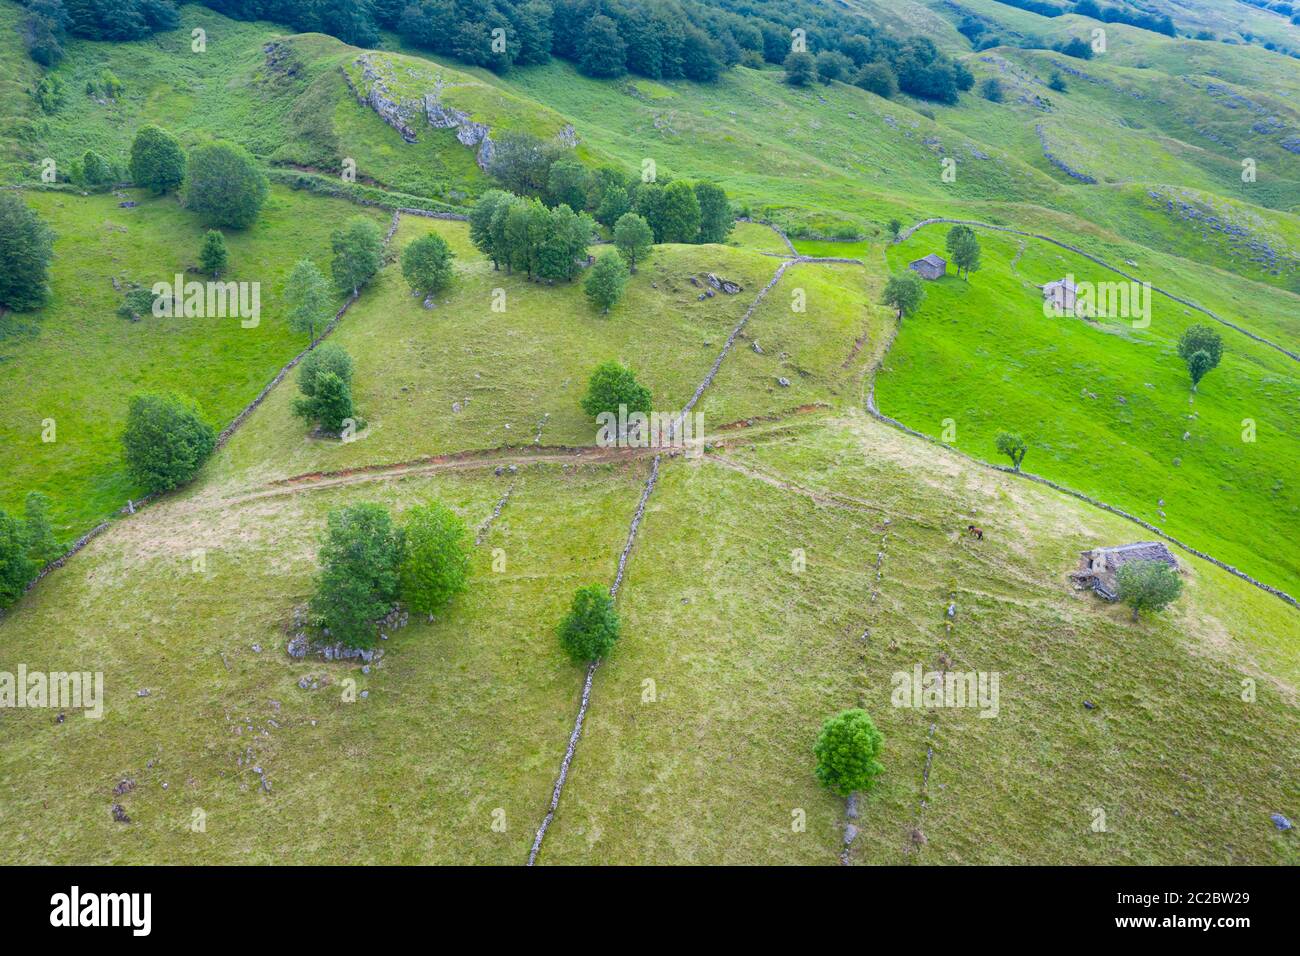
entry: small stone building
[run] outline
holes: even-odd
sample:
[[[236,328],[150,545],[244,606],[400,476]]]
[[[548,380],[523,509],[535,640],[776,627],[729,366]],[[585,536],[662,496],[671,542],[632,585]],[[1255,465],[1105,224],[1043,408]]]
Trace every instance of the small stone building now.
[[[928,280],[935,280],[946,274],[946,260],[933,253],[909,263],[909,268]]]
[[[1179,564],[1164,543],[1158,542],[1138,542],[1117,547],[1099,548],[1081,552],[1080,567],[1069,575],[1079,589],[1091,588],[1108,601],[1118,600],[1117,572],[1121,566],[1131,561],[1160,561],[1179,571]]]
[[[1050,282],[1043,286],[1043,292],[1045,300],[1049,300],[1058,313],[1074,313],[1077,296],[1077,287],[1071,277],[1068,276],[1062,279]]]

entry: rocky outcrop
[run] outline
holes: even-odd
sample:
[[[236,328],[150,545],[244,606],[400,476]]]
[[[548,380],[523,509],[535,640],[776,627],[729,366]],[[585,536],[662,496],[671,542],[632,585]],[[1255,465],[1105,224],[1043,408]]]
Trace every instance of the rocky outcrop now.
[[[433,90],[414,100],[403,100],[392,93],[381,68],[377,66],[371,54],[362,54],[355,62],[361,71],[362,84],[359,89],[345,70],[348,81],[359,101],[373,110],[389,125],[396,129],[406,142],[413,143],[417,141],[417,129],[422,121],[434,129],[454,129],[459,143],[476,149],[476,162],[486,172],[495,154],[495,145],[491,136],[491,128],[486,124],[473,120],[469,114],[446,103],[443,99],[444,85],[440,77],[435,78]],[[574,126],[566,124],[554,137],[564,147],[576,147],[578,140]]]

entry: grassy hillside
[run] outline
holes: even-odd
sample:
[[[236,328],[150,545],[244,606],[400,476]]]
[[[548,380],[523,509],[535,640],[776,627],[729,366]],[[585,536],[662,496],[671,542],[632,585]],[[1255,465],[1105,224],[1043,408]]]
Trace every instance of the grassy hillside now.
[[[117,315],[126,288],[173,281],[174,274],[192,270],[187,279],[197,278],[199,249],[206,229],[172,197],[154,198],[136,190],[84,197],[69,193],[28,191],[22,196],[57,232],[50,304],[38,312],[0,316],[0,373],[9,385],[0,408],[0,473],[0,508],[19,510],[27,491],[40,490],[52,499],[56,524],[64,537],[75,537],[143,491],[125,474],[120,442],[129,395],[142,390],[176,390],[197,400],[217,430],[225,426],[306,343],[304,334],[289,332],[282,313],[283,282],[298,259],[309,256],[328,272],[330,232],[346,217],[360,214],[385,223],[382,212],[274,187],[257,223],[247,231],[225,231],[231,260],[227,281],[260,283],[261,317],[256,328],[244,328],[239,318],[145,318],[135,323]],[[55,423],[55,441],[43,441],[46,420]]]
[[[1024,467],[1113,504],[1293,594],[1300,591],[1300,567],[1288,552],[1270,545],[1300,532],[1300,497],[1291,479],[1300,450],[1289,422],[1300,410],[1294,361],[1223,327],[1224,362],[1206,377],[1194,397],[1175,347],[1184,327],[1205,320],[1162,296],[1152,297],[1149,328],[1134,328],[1130,319],[1044,318],[1038,286],[1068,274],[1092,282],[1114,278],[1071,253],[1033,241],[981,232],[984,266],[969,282],[950,276],[929,284],[923,309],[904,322],[877,385],[880,410],[934,436],[940,435],[948,419],[955,428],[954,445],[984,459],[996,458],[993,441],[999,430],[1021,432],[1032,447]],[[944,228],[930,226],[888,252],[894,270],[933,249],[943,250]],[[1256,440],[1243,441],[1246,419],[1256,423]],[[1207,503],[1213,501],[1215,519],[1207,520]]]

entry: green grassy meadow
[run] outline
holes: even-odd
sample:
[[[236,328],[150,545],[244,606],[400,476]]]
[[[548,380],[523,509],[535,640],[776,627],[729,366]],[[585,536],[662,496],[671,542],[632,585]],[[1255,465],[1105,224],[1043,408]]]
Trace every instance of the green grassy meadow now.
[[[997,460],[993,438],[1002,430],[1021,432],[1031,447],[1023,467],[1132,512],[1178,538],[1289,592],[1300,590],[1300,567],[1288,551],[1268,545],[1300,532],[1300,496],[1290,479],[1300,451],[1289,423],[1300,410],[1292,360],[1223,326],[1224,359],[1192,396],[1186,371],[1175,350],[1178,337],[1190,323],[1210,321],[1153,293],[1149,328],[1133,328],[1129,319],[1047,318],[1042,310],[1041,284],[1072,273],[1079,282],[1111,279],[1094,264],[1050,245],[981,231],[984,267],[967,282],[952,275],[926,285],[927,297],[919,313],[905,321],[877,382],[877,401],[883,412],[938,438],[949,427],[952,445],[986,460]],[[934,225],[888,251],[893,269],[943,245],[944,227]],[[1215,520],[1207,522],[1205,507],[1213,500]],[[1242,439],[1254,421],[1254,441]]]
[[[143,318],[135,323],[116,314],[124,295],[113,287],[173,282],[176,272],[196,280],[199,249],[206,229],[172,197],[154,198],[136,190],[82,197],[67,192],[24,192],[25,198],[57,234],[50,304],[40,311],[0,317],[0,375],[22,387],[8,388],[0,415],[0,469],[7,477],[0,489],[0,507],[18,511],[28,490],[49,495],[58,531],[72,539],[143,491],[130,480],[121,458],[120,438],[130,394],[143,390],[175,390],[196,399],[214,428],[221,430],[306,343],[305,336],[289,331],[282,315],[283,282],[299,258],[311,257],[328,273],[330,232],[346,217],[364,215],[386,224],[383,212],[274,187],[256,225],[246,231],[224,230],[232,265],[222,281],[260,282],[261,318],[256,328],[243,328],[240,318]],[[54,441],[44,441],[52,419]],[[119,208],[122,201],[137,201],[135,208]]]
[[[1070,583],[1081,550],[1153,538],[1129,520],[994,468],[998,431],[1019,431],[1030,445],[1023,469],[1112,504],[1262,581],[1300,597],[1300,379],[1294,359],[1155,291],[1149,321],[1044,317],[1040,285],[1056,278],[1113,282],[1121,276],[1051,242],[981,227],[982,269],[928,283],[923,308],[900,323],[880,299],[889,276],[944,245],[945,224],[890,242],[890,219],[964,218],[1073,244],[1292,353],[1300,349],[1300,156],[1286,143],[1300,126],[1298,62],[1261,46],[1300,40],[1281,18],[1229,0],[1150,1],[1185,30],[1212,29],[1226,44],[1108,24],[1109,52],[1086,62],[1020,43],[1087,36],[1095,22],[1072,14],[1052,19],[993,0],[840,0],[904,33],[920,32],[1007,93],[1001,104],[965,92],[954,107],[837,84],[790,87],[779,69],[728,69],[716,83],[588,78],[562,60],[496,75],[384,40],[373,58],[406,102],[433,91],[492,130],[554,135],[572,125],[580,161],[722,184],[738,215],[782,227],[740,221],[721,245],[656,245],[607,316],[591,306],[579,282],[546,284],[493,268],[458,221],[403,215],[377,273],[330,337],[354,358],[353,402],[366,427],[347,442],[317,437],[292,410],[299,376],[291,371],[189,484],[122,518],[0,615],[0,667],[104,672],[104,719],[27,708],[0,710],[0,864],[523,864],[547,809],[583,693],[584,670],[564,657],[554,631],[579,585],[612,585],[650,474],[655,474],[616,598],[622,637],[596,671],[584,727],[540,864],[1297,865],[1300,849],[1269,815],[1296,817],[1300,611],[1176,546],[1185,591],[1167,610],[1140,619]],[[38,188],[43,158],[65,170],[89,148],[122,165],[141,124],[167,126],[187,149],[216,137],[244,144],[267,169],[303,170],[319,189],[353,159],[361,185],[462,210],[494,182],[452,131],[421,127],[410,144],[353,92],[366,87],[355,46],[185,4],[179,29],[130,44],[68,40],[63,106],[44,115],[30,93],[42,73],[18,40],[19,4],[0,0],[0,175],[57,233],[48,307],[0,316],[0,508],[18,514],[29,490],[50,496],[59,537],[74,539],[144,492],[127,478],[119,445],[129,395],[147,388],[186,393],[220,430],[308,343],[283,321],[283,281],[303,256],[329,273],[331,232],[355,214],[387,227],[391,210],[275,185],[254,227],[226,233],[233,281],[261,282],[261,320],[119,318],[124,289],[195,272],[204,229],[176,196]],[[287,656],[295,609],[311,597],[328,513],[366,501],[403,513],[438,499],[477,533],[470,586],[443,614],[387,633],[373,664]],[[707,440],[701,456],[599,448],[596,425],[579,406],[593,368],[611,358],[632,366],[660,412],[677,412],[697,395]],[[812,748],[825,718],[860,705],[884,733],[884,776],[849,821],[844,800],[817,786]],[[916,667],[999,675],[999,715],[895,706],[893,678]],[[431,232],[452,247],[455,278],[428,309],[402,278],[401,251]],[[1193,394],[1175,342],[1190,323],[1211,323],[1224,338],[1224,358]],[[969,13],[1004,39],[978,53],[955,27]],[[869,389],[881,412],[952,447],[905,435],[864,411]],[[115,102],[83,92],[108,67],[125,85]],[[740,284],[741,293],[707,295],[709,273]],[[189,30],[202,26],[209,49],[192,53]],[[1258,162],[1257,182],[1241,180],[1243,156]]]

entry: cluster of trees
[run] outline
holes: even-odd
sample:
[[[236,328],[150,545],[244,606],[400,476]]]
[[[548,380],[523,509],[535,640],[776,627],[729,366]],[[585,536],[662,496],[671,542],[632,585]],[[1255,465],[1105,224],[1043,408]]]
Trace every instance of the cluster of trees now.
[[[1121,23],[1172,37],[1176,35],[1175,23],[1169,15],[1149,13],[1120,6],[1102,6],[1095,0],[1078,0],[1072,12],[1109,23]]]
[[[316,623],[326,629],[330,637],[352,647],[369,648],[375,643],[378,622],[400,599],[410,610],[433,618],[467,587],[470,572],[468,531],[463,521],[449,508],[435,500],[407,511],[401,526],[395,526],[388,509],[376,503],[363,503],[330,512],[318,554],[320,570],[310,604]]]
[[[15,191],[0,193],[0,306],[17,311],[24,311],[42,307],[49,299],[49,266],[53,253],[53,233],[41,218],[31,210]]]
[[[529,279],[541,281],[570,281],[580,272],[594,233],[594,220],[584,212],[576,213],[566,202],[549,209],[538,199],[519,196],[499,190],[490,190],[482,196],[469,215],[470,238],[474,245],[494,262],[494,268],[525,272]]]
[[[948,232],[945,243],[949,258],[958,269],[959,278],[963,273],[968,281],[971,272],[980,270],[981,265],[981,248],[977,236],[971,227],[959,224],[952,227]]]
[[[0,508],[0,609],[9,607],[17,600],[43,567],[63,553],[64,548],[55,535],[49,516],[50,501],[44,494],[32,491],[25,497],[23,517],[15,517]]]
[[[64,56],[63,43],[68,34],[91,39],[116,40],[137,40],[159,31],[175,29],[179,22],[177,7],[169,0],[23,0],[27,9],[19,29],[26,49],[33,60],[47,67],[55,66]]]
[[[891,97],[900,90],[915,96],[948,104],[957,103],[960,92],[970,91],[974,84],[974,77],[964,65],[939,51],[930,39],[918,36],[900,42],[890,36],[847,36],[838,48],[822,50],[815,55],[805,51],[792,51],[783,60],[787,82],[797,86],[808,85],[815,80],[828,84],[833,81],[848,82],[886,98]]]
[[[589,169],[576,160],[571,151],[523,132],[504,133],[495,150],[489,171],[504,191],[537,199],[551,209],[564,205],[576,213],[589,213],[594,220],[611,229],[626,212],[636,212],[650,224],[656,242],[693,243],[723,243],[734,225],[734,217],[725,191],[715,183],[675,180],[670,177],[648,176],[639,178],[612,164]]]

